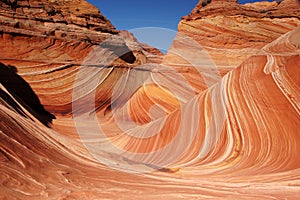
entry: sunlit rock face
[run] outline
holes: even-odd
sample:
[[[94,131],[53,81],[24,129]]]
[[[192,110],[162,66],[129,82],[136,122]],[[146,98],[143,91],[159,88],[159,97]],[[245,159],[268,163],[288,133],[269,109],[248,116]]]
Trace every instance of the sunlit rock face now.
[[[280,3],[261,3],[237,5],[235,1],[229,1],[224,5],[221,1],[213,0],[204,7],[201,1],[190,15],[180,22],[178,35],[161,65],[162,55],[157,49],[139,43],[129,32],[118,32],[94,7],[83,1],[1,1],[0,74],[0,179],[1,197],[10,199],[213,199],[297,199],[300,192],[300,137],[299,133],[300,123],[300,49],[299,6],[298,1],[287,0]],[[61,30],[64,34],[47,35],[40,30],[48,29]],[[80,15],[75,12],[84,12],[85,26],[77,19]],[[262,8],[274,12],[269,18],[267,13],[258,12]],[[48,5],[58,12],[43,12]],[[53,22],[58,18],[69,23]],[[27,26],[15,25],[18,20]],[[222,11],[221,5],[228,7],[227,11]],[[49,20],[41,22],[41,18]]]
[[[209,54],[222,76],[232,69],[237,67],[249,57],[260,53],[260,49],[277,38],[298,26],[300,22],[300,1],[296,0],[287,0],[283,1],[279,4],[275,2],[262,2],[240,5],[237,0],[227,1],[217,1],[219,0],[208,1],[204,0],[199,3],[188,16],[183,17],[178,26],[179,31],[168,54],[164,58],[164,63],[179,68],[185,67],[193,68],[189,62],[178,55],[178,52],[187,51],[190,47],[182,42],[182,37],[190,37]],[[191,79],[191,83],[201,90],[207,89],[207,83],[199,76],[194,77],[187,73],[185,76]],[[216,74],[207,72],[209,77],[216,77]],[[204,68],[203,63],[198,63]]]

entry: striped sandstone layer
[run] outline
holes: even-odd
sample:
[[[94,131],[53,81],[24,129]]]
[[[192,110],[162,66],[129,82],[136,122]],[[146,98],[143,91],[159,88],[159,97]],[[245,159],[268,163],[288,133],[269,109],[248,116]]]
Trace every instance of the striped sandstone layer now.
[[[203,77],[194,75],[187,73],[185,75],[195,87],[203,90],[212,84],[218,81],[218,76],[224,74],[237,67],[249,57],[260,53],[260,49],[277,38],[298,26],[300,22],[300,0],[287,0],[283,1],[279,4],[275,2],[259,2],[251,4],[239,5],[237,0],[224,1],[220,0],[213,0],[205,5],[203,2],[209,2],[205,0],[198,3],[198,4],[188,16],[183,17],[178,26],[178,34],[173,43],[172,47],[164,58],[164,64],[173,66],[176,68],[184,68],[193,71],[194,66],[201,68]],[[186,59],[182,59],[181,52],[189,51],[190,45],[185,45],[182,39],[189,36],[189,40],[193,40],[198,46],[193,48],[203,48],[213,61],[218,73],[208,71],[205,63],[195,62],[191,65]],[[205,82],[206,77],[210,79],[210,83]],[[190,53],[190,61],[194,56]]]

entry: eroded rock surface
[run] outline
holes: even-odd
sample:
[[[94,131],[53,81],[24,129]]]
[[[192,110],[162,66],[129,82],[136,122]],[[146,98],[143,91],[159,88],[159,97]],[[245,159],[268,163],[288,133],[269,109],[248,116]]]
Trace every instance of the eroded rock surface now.
[[[178,35],[161,65],[162,54],[154,48],[141,44],[129,33],[116,31],[107,19],[92,6],[83,1],[30,1],[1,1],[0,77],[0,196],[9,199],[133,199],[297,199],[300,192],[300,148],[299,128],[300,124],[300,42],[299,11],[298,1],[286,0],[280,3],[261,3],[237,5],[235,1],[226,1],[227,11],[221,9],[222,1],[213,0],[202,8],[202,0],[191,14],[180,22]],[[48,36],[42,29],[61,30],[66,35],[56,34]],[[258,12],[262,9],[272,10],[273,14]],[[76,19],[90,10],[83,21]],[[19,20],[20,26],[14,23]],[[21,23],[27,23],[26,28]]]
[[[252,55],[256,55],[260,53],[260,49],[277,38],[298,26],[300,22],[300,2],[297,0],[287,0],[283,1],[279,4],[275,2],[262,2],[240,5],[237,0],[226,1],[212,0],[204,6],[202,1],[195,7],[190,15],[183,17],[178,26],[179,32],[173,43],[173,47],[164,58],[164,63],[179,68],[194,68],[188,61],[180,56],[181,52],[189,51],[190,45],[186,45],[182,42],[182,38],[187,37],[196,42],[198,49],[202,47],[209,56],[210,56],[219,72],[223,75],[239,65]],[[207,89],[207,85],[201,76],[192,77],[188,74],[185,75],[192,81],[195,79],[198,88]],[[219,74],[212,73],[208,75],[213,80]],[[203,66],[197,66],[205,69]]]

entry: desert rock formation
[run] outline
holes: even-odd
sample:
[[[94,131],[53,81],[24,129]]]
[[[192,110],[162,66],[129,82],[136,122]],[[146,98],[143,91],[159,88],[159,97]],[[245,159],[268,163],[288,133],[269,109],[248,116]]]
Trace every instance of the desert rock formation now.
[[[221,8],[221,1],[213,0],[202,8],[202,0],[189,16],[183,18],[179,25],[179,33],[168,53],[164,57],[161,65],[162,54],[156,49],[140,43],[129,32],[118,32],[104,16],[93,6],[81,0],[39,1],[29,1],[1,0],[0,15],[0,152],[0,196],[9,199],[123,199],[265,199],[297,199],[300,192],[300,137],[299,133],[300,121],[300,52],[299,1],[287,0],[280,3],[259,3],[239,5],[234,1],[227,1],[225,12]]]
[[[212,59],[222,76],[232,69],[237,67],[249,57],[260,53],[260,49],[284,34],[298,26],[300,19],[299,15],[300,11],[300,2],[297,0],[286,0],[278,4],[275,2],[259,2],[251,4],[240,5],[237,0],[226,1],[214,0],[202,7],[202,1],[194,8],[190,15],[183,17],[178,26],[178,34],[173,43],[174,50],[171,48],[164,59],[164,63],[179,68],[187,67],[192,68],[191,64],[181,58],[178,54],[183,51],[189,51],[187,46],[182,42],[182,38],[189,37],[204,49]],[[193,77],[189,74],[186,75],[197,88],[206,89],[207,85],[204,80],[198,81],[201,77]],[[219,74],[206,72],[208,77],[214,77]],[[212,78],[212,85],[219,80],[216,78]],[[197,83],[193,83],[193,79],[197,79]]]

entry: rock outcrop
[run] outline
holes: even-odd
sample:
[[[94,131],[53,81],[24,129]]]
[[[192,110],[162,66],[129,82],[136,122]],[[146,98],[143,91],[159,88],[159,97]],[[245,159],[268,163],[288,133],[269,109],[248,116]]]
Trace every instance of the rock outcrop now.
[[[31,0],[6,1],[2,0],[0,10],[0,62],[6,65],[10,65],[15,67],[17,72],[29,83],[33,90],[38,96],[45,107],[55,107],[59,111],[51,110],[55,114],[71,113],[72,89],[77,70],[84,62],[90,52],[97,50],[98,54],[95,62],[88,65],[103,67],[131,68],[145,63],[149,60],[160,59],[162,55],[158,50],[154,51],[150,48],[143,48],[143,45],[133,38],[129,41],[127,37],[112,26],[108,19],[105,18],[96,7],[84,1],[78,0],[39,1]]]
[[[5,32],[26,35],[32,35],[48,37],[63,38],[78,40],[86,40],[97,41],[99,37],[97,33],[110,33],[114,34],[118,32],[109,21],[100,13],[98,9],[85,1],[79,0],[75,1],[63,0],[52,0],[48,1],[44,0],[40,1],[28,0],[4,0],[0,2],[1,29]]]
[[[277,38],[298,26],[300,22],[300,2],[297,0],[286,0],[278,4],[275,2],[262,2],[240,5],[237,0],[225,1],[218,0],[204,1],[208,3],[203,6],[201,0],[190,15],[183,17],[178,26],[179,33],[177,37],[174,41],[173,46],[165,57],[163,63],[179,68],[194,68],[188,62],[180,57],[180,51],[188,51],[188,45],[184,45],[183,38],[188,37],[199,45],[198,49],[203,48],[209,56],[213,60],[218,71],[222,75],[235,68],[252,55],[256,55],[260,53],[260,49]],[[202,78],[198,76],[194,78],[187,74],[185,75],[190,79],[197,79],[198,84],[194,83],[198,88],[207,89],[207,84]],[[214,73],[206,76],[214,77],[218,75]]]
[[[287,0],[280,3],[259,3],[239,5],[234,1],[223,2],[215,0],[202,2],[186,17],[180,22],[178,35],[161,65],[162,54],[156,49],[140,43],[128,32],[115,30],[109,21],[92,6],[83,1],[7,1],[1,0],[0,75],[0,196],[9,199],[97,199],[101,198],[194,199],[297,199],[299,195],[300,157],[300,138],[299,134],[300,120],[300,46],[299,5],[297,1]],[[258,12],[262,7],[268,11],[272,10],[273,14]],[[56,30],[52,36],[46,34],[49,29]],[[229,8],[223,12],[221,5]],[[57,34],[56,29],[66,34]]]

